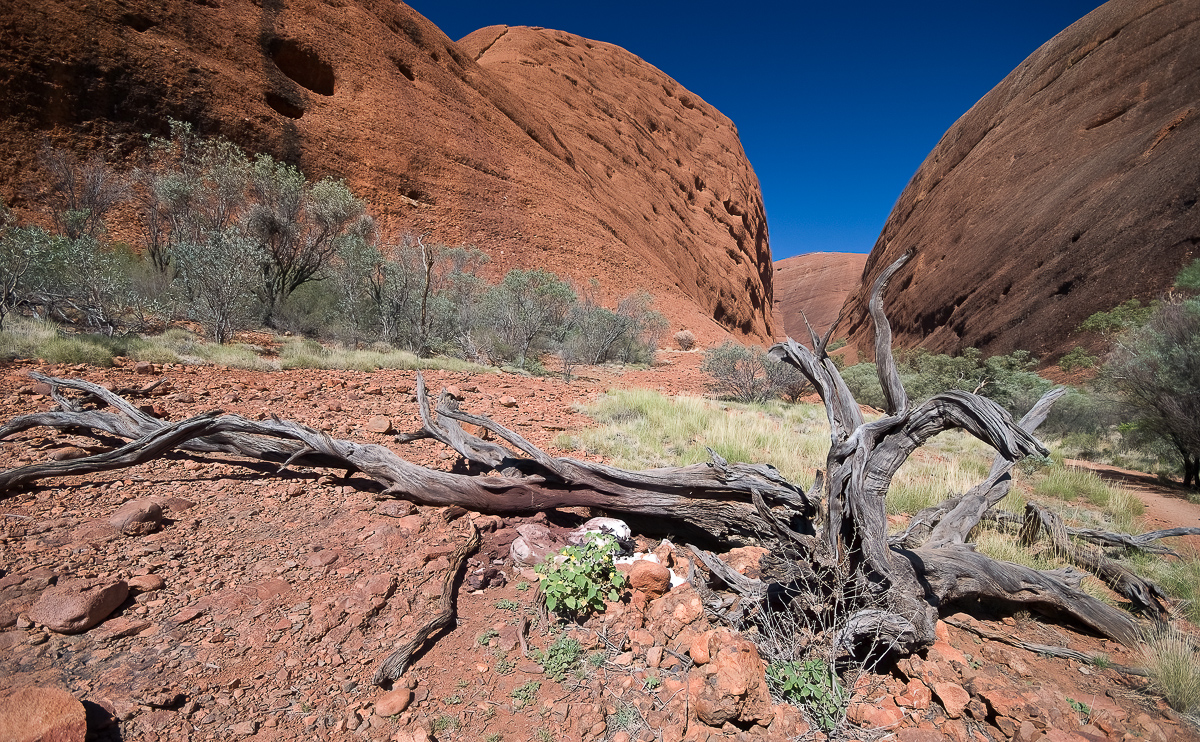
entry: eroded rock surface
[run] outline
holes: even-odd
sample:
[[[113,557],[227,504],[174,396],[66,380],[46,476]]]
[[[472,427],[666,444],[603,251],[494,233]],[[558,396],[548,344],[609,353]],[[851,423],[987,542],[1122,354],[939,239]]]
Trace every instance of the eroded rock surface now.
[[[7,82],[0,106],[0,195],[25,216],[41,213],[38,151],[43,142],[138,161],[145,133],[166,135],[169,117],[193,123],[202,134],[223,134],[253,152],[265,151],[303,168],[311,177],[340,176],[368,202],[390,232],[410,230],[449,244],[475,244],[491,256],[490,270],[543,267],[583,282],[596,277],[606,305],[640,287],[651,292],[676,330],[688,326],[706,343],[732,333],[765,342],[773,335],[770,251],[762,196],[732,121],[662,72],[621,48],[546,28],[485,28],[456,43],[403,2],[257,3],[250,0],[78,3],[55,0],[15,0],[0,8],[0,78]],[[117,215],[113,236],[136,245],[140,235],[131,209]]]
[[[779,260],[774,263],[775,305],[782,320],[784,333],[807,344],[809,341],[804,319],[819,333],[823,333],[836,318],[848,295],[857,287],[867,258],[867,254],[815,252]]]
[[[975,346],[990,354],[1025,349],[1050,360],[1075,346],[1072,334],[1084,318],[1134,297],[1149,300],[1168,288],[1179,270],[1200,254],[1200,175],[1195,154],[1200,148],[1200,4],[1186,0],[1150,3],[1133,0],[1111,0],[1044,44],[959,119],[943,137],[900,196],[867,263],[863,284],[849,300],[846,328],[860,351],[869,350],[874,336],[865,315],[867,296],[876,276],[906,250],[917,247],[917,256],[894,280],[885,299],[899,348],[918,345],[940,353]]]

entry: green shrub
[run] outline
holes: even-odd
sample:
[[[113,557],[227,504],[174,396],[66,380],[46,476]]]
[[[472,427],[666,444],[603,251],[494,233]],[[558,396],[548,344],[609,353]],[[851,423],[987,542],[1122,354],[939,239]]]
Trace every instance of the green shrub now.
[[[846,695],[832,668],[819,658],[805,661],[776,662],[769,665],[766,674],[769,684],[776,695],[786,701],[802,706],[819,726],[827,732],[832,730],[841,719],[846,700]]]
[[[562,682],[571,671],[578,665],[582,650],[581,644],[575,639],[562,635],[557,638],[537,659],[547,677],[557,682]]]
[[[1097,357],[1090,354],[1082,346],[1078,346],[1069,352],[1061,357],[1058,364],[1062,370],[1069,373],[1079,370],[1093,368],[1097,362]]]
[[[732,341],[727,341],[704,352],[701,370],[711,376],[713,381],[708,387],[711,392],[725,398],[744,403],[756,403],[778,398],[786,394],[795,398],[801,394],[806,382],[802,374],[794,367],[771,358],[762,348],[743,346]]]
[[[584,546],[569,546],[537,567],[537,571],[542,575],[541,588],[548,610],[572,617],[584,616],[604,608],[606,600],[615,602],[619,597],[619,589],[625,585],[625,577],[614,567],[613,556],[620,548],[612,536],[592,534]]]
[[[1110,310],[1098,312],[1089,317],[1079,326],[1079,330],[1109,334],[1116,333],[1144,325],[1157,310],[1158,302],[1152,302],[1148,305],[1143,305],[1138,299],[1131,299]]]
[[[1187,291],[1200,292],[1200,257],[1191,263],[1186,267],[1176,276],[1175,283],[1175,287]]]

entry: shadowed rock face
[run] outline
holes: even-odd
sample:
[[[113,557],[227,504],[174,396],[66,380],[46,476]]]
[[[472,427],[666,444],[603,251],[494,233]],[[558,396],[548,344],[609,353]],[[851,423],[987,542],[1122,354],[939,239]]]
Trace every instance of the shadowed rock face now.
[[[774,262],[775,304],[786,334],[807,344],[809,339],[805,318],[817,332],[823,334],[837,316],[847,296],[857,288],[867,258],[866,254],[817,252],[792,257]]]
[[[1023,348],[1050,360],[1077,344],[1072,334],[1083,319],[1132,297],[1150,298],[1169,288],[1176,273],[1200,253],[1200,165],[1200,5],[1193,0],[1157,1],[1112,0],[1044,44],[964,115],[944,136],[902,193],[868,261],[862,285],[848,300],[846,330],[861,351],[874,341],[865,313],[868,292],[877,275],[907,249],[917,248],[917,257],[894,278],[885,298],[898,345],[949,353],[973,345],[992,355]]]
[[[544,29],[488,27],[455,44],[425,18],[401,3],[360,0],[302,5],[245,0],[100,3],[82,4],[56,0],[13,0],[0,9],[0,73],[0,196],[27,216],[37,208],[37,149],[44,141],[86,152],[99,149],[135,165],[146,133],[166,134],[168,117],[189,121],[202,133],[226,136],[251,151],[266,152],[300,166],[312,177],[342,176],[391,231],[411,230],[450,244],[473,243],[491,255],[495,274],[512,267],[544,267],[582,281],[596,277],[607,303],[640,287],[652,292],[675,329],[688,326],[706,343],[732,333],[763,343],[774,333],[769,242],[759,186],[730,121],[663,73],[618,47]],[[136,242],[134,215],[125,212],[114,230],[119,237]]]

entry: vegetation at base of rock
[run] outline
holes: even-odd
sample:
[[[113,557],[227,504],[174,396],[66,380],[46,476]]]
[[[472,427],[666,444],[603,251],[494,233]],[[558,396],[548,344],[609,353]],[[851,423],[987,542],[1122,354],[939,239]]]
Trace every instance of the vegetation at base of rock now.
[[[774,362],[761,347],[746,347],[732,341],[727,341],[704,352],[701,370],[713,378],[709,390],[720,397],[747,404],[783,397],[797,398],[809,387],[801,374],[790,365]]]
[[[581,546],[569,546],[538,566],[537,570],[543,577],[540,588],[548,610],[569,617],[586,616],[595,611],[602,611],[606,602],[619,599],[619,589],[625,585],[625,577],[613,565],[613,556],[620,548],[615,539],[603,534],[589,534],[587,542]]]
[[[957,355],[934,354],[922,349],[897,353],[896,360],[901,380],[913,402],[919,402],[941,392],[959,390],[976,393],[997,403],[1016,416],[1023,415],[1052,384],[1033,371],[1038,362],[1026,350],[985,358],[979,349],[967,348]],[[886,406],[878,378],[875,363],[859,363],[844,370],[841,375],[859,403],[882,409]]]
[[[832,730],[842,718],[845,702],[845,694],[834,670],[819,658],[801,661],[777,662],[768,665],[766,676],[774,694],[783,699],[803,707],[817,724],[826,731]]]
[[[0,330],[11,313],[48,318],[110,336],[160,331],[176,320],[194,321],[218,344],[228,343],[239,331],[261,326],[343,344],[354,350],[377,342],[422,357],[448,355],[471,361],[541,372],[540,355],[556,353],[567,367],[608,362],[649,363],[667,325],[644,291],[618,299],[613,310],[601,305],[598,283],[579,290],[549,271],[513,269],[492,286],[476,273],[489,258],[473,246],[447,247],[414,235],[386,236],[344,182],[327,178],[313,183],[298,169],[263,155],[251,156],[226,139],[198,137],[188,124],[172,120],[169,138],[150,138],[141,167],[123,175],[97,157],[82,162],[70,153],[48,149],[41,156],[53,175],[46,204],[52,228],[21,224],[0,204]],[[139,249],[109,241],[104,218],[117,206],[129,206],[143,217]],[[355,368],[375,361],[358,359]],[[309,363],[302,353],[295,364]]]
[[[1088,353],[1086,349],[1082,347],[1077,347],[1060,357],[1058,365],[1062,370],[1069,373],[1080,370],[1090,369],[1096,366],[1098,358]]]

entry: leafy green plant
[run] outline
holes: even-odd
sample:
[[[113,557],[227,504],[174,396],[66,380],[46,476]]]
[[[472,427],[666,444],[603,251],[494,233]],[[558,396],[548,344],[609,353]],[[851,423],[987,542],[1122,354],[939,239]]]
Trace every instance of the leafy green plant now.
[[[460,722],[457,717],[445,714],[434,719],[431,724],[434,734],[444,731],[453,731],[459,728]]]
[[[458,705],[463,703],[462,697],[458,694],[454,694],[443,699],[443,702],[448,705]]]
[[[510,694],[513,699],[526,706],[534,701],[541,686],[541,683],[537,681],[529,681],[524,684],[514,689]]]
[[[1068,697],[1067,698],[1068,704],[1081,718],[1085,722],[1090,717],[1091,711],[1087,705],[1081,702]]]
[[[1058,364],[1062,370],[1069,373],[1076,370],[1087,369],[1094,367],[1097,361],[1097,357],[1090,354],[1082,346],[1078,346],[1061,357]]]
[[[845,695],[840,683],[831,668],[821,658],[803,661],[775,662],[768,667],[767,676],[770,685],[779,696],[788,701],[803,706],[818,724],[826,731],[832,730],[838,721],[845,702]]]
[[[495,668],[496,672],[503,676],[511,673],[515,670],[517,662],[507,657],[507,653],[498,653]]]
[[[489,643],[491,639],[498,636],[498,632],[493,628],[489,627],[479,634],[476,639],[476,644],[480,646],[485,646]]]
[[[546,728],[541,727],[536,730],[535,736],[538,742],[554,742],[554,736]]]
[[[620,548],[614,538],[604,535],[592,535],[583,546],[571,546],[562,550],[557,557],[549,559],[538,566],[537,570],[544,576],[541,587],[549,611],[571,616],[580,616],[604,609],[605,600],[616,601],[619,597],[619,589],[625,585],[625,578],[616,568],[613,562],[613,554]]]
[[[520,604],[514,600],[508,599],[499,599],[494,604],[497,609],[513,611],[516,611],[520,609]]]
[[[606,660],[605,656],[603,652],[595,652],[587,656],[586,662],[593,668],[598,668],[603,665]]]
[[[540,662],[547,677],[557,682],[562,682],[570,671],[578,664],[582,651],[582,647],[578,641],[563,635],[554,641],[542,654]]]
[[[529,589],[530,585],[528,581],[522,580],[517,582],[515,586],[515,590],[523,592]]]

